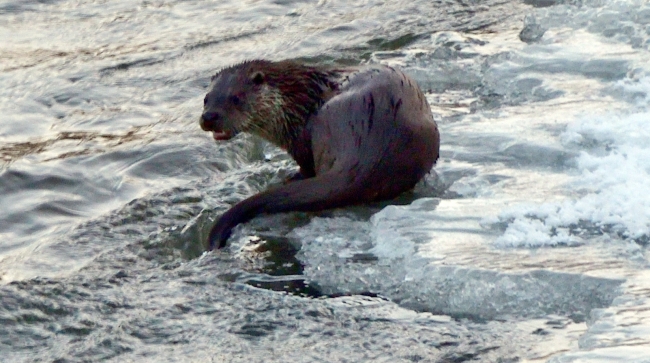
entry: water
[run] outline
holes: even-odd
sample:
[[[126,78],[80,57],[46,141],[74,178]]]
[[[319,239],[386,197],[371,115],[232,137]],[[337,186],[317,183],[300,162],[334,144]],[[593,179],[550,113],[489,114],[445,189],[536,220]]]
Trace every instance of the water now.
[[[0,115],[0,206],[0,362],[56,361],[379,362],[650,362],[650,276],[648,268],[650,225],[650,172],[647,123],[650,118],[650,5],[643,1],[357,1],[232,1],[0,1]],[[295,58],[341,64],[376,62],[398,65],[417,80],[426,92],[442,133],[441,159],[424,184],[396,201],[315,213],[293,213],[260,217],[236,229],[226,250],[204,254],[204,240],[212,222],[231,204],[280,181],[296,168],[285,154],[259,140],[246,136],[217,144],[197,126],[201,103],[211,75],[223,66],[253,58]]]

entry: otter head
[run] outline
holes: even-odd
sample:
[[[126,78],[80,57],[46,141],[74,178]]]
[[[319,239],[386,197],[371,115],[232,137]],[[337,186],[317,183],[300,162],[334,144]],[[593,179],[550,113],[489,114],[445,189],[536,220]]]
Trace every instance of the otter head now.
[[[212,79],[210,89],[204,99],[204,107],[200,120],[200,125],[203,130],[213,132],[213,137],[217,140],[227,140],[241,132],[250,132],[271,140],[275,131],[267,129],[274,123],[266,120],[275,118],[282,109],[281,95],[278,90],[269,85],[264,71],[267,61],[251,61],[221,70]]]

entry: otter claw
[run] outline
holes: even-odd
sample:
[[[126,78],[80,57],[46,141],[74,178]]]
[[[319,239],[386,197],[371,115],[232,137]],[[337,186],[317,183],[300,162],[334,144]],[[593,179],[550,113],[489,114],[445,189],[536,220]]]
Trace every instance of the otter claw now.
[[[209,242],[209,250],[213,250],[215,247],[218,249],[225,247],[227,241],[230,236],[233,228],[225,223],[222,217],[212,228],[210,232],[208,240]]]
[[[258,198],[251,197],[249,199],[239,203],[224,213],[216,222],[210,231],[208,240],[209,242],[209,250],[215,249],[215,245],[219,249],[225,247],[227,241],[231,234],[233,228],[239,224],[247,221],[257,214],[255,210],[251,211],[250,208],[251,201],[255,202]]]

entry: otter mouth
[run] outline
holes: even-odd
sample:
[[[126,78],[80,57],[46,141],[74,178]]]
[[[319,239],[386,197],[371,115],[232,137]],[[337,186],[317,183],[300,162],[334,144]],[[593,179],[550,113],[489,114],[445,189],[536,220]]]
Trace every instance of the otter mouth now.
[[[224,140],[228,140],[232,138],[233,137],[232,132],[228,131],[212,131],[213,137],[216,140],[220,141]]]
[[[229,140],[234,136],[232,131],[226,130],[221,130],[221,125],[217,122],[219,118],[217,113],[208,113],[203,114],[199,119],[199,123],[202,130],[212,132],[214,140]]]

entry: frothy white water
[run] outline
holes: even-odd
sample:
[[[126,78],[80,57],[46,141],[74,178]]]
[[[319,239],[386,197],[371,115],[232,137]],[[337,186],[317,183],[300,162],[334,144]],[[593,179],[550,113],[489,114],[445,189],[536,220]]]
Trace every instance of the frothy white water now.
[[[20,280],[2,287],[0,348],[7,360],[161,360],[216,359],[239,361],[316,361],[331,360],[534,362],[641,362],[648,359],[650,312],[645,186],[647,133],[650,6],[647,1],[547,0],[462,2],[437,1],[348,1],[160,2],[6,1],[0,8],[6,28],[5,87],[0,107],[7,110],[0,134],[17,147],[5,148],[5,211],[17,225],[7,233],[0,269],[1,282]],[[295,57],[351,63],[361,59],[400,65],[423,85],[440,125],[443,139],[442,156],[426,186],[388,207],[362,206],[314,214],[291,213],[257,218],[237,229],[227,250],[204,253],[203,242],[214,218],[231,204],[280,180],[293,169],[285,153],[258,147],[242,137],[216,146],[196,125],[197,110],[212,73],[224,65],[256,57],[276,59]],[[308,299],[260,290],[249,285],[308,294],[373,292],[382,296],[357,309],[358,298]],[[240,250],[243,230],[269,240]],[[572,2],[539,9],[522,24],[519,8]],[[297,262],[287,241],[302,246]],[[302,287],[302,276],[320,288]],[[351,309],[336,308],[346,300]]]
[[[499,214],[498,221],[509,223],[505,233],[494,242],[499,247],[535,247],[565,244],[585,243],[591,234],[614,233],[622,237],[647,243],[650,233],[650,186],[650,132],[647,127],[650,122],[650,113],[644,111],[627,115],[619,114],[588,116],[569,124],[560,137],[566,149],[580,149],[580,155],[576,160],[579,175],[566,186],[579,196],[560,202],[517,206],[506,210]],[[578,236],[586,230],[591,231],[586,238]],[[643,83],[637,83],[634,88],[639,88]],[[644,92],[650,92],[650,88],[645,88]]]

